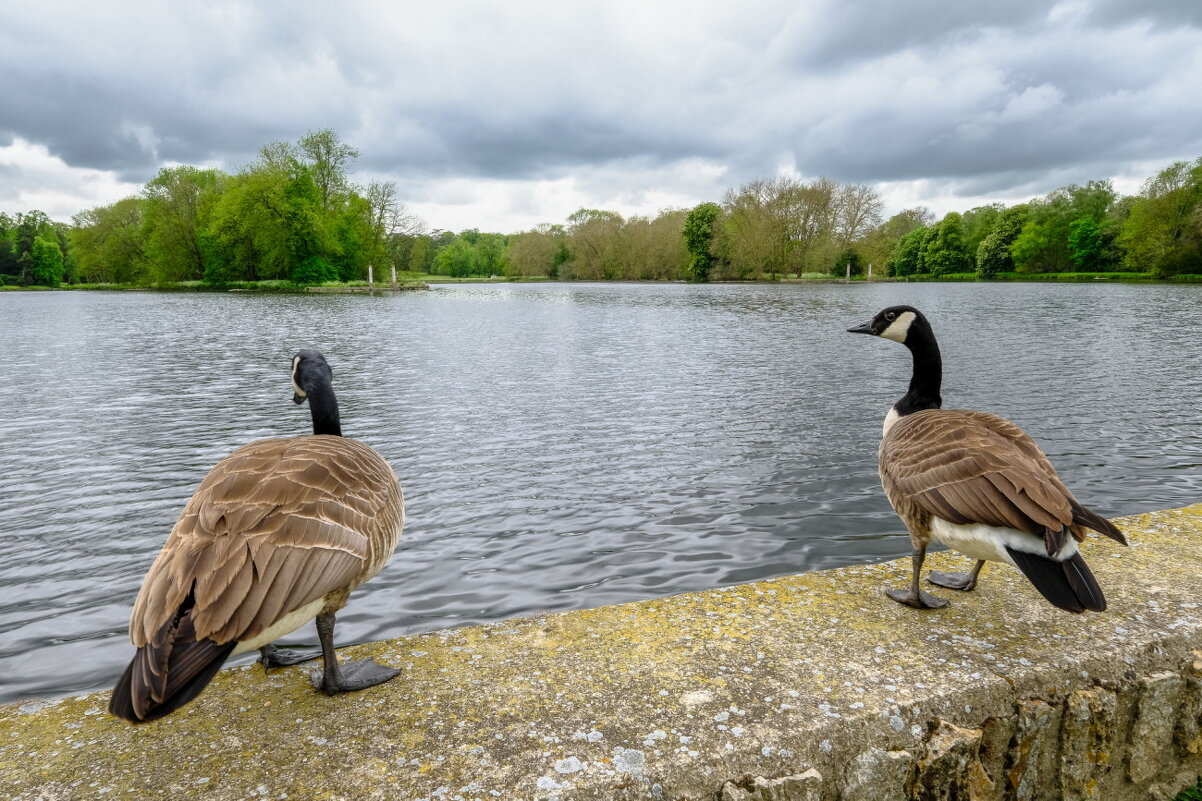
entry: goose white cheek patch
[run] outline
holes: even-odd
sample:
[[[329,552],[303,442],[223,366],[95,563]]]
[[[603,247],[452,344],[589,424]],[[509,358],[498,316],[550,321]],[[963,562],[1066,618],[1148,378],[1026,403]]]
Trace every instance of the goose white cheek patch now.
[[[908,311],[901,314],[884,330],[880,334],[880,336],[900,343],[904,343],[909,327],[916,318],[916,314]]]
[[[307,397],[307,393],[296,383],[296,374],[300,359],[294,357],[292,369],[292,384],[294,391],[298,397]]]

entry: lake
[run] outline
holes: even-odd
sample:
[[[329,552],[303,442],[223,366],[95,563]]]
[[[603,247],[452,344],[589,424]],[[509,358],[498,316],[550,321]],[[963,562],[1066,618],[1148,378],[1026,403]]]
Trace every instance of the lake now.
[[[944,351],[944,406],[986,409],[1011,418],[1037,439],[1081,501],[1104,514],[1117,516],[1202,501],[1202,286],[925,283],[857,285],[462,284],[385,297],[158,293],[0,293],[0,701],[110,687],[132,654],[125,626],[142,577],[195,486],[216,461],[251,439],[307,433],[309,409],[291,403],[290,358],[301,346],[321,349],[333,366],[345,433],[376,447],[394,465],[405,490],[409,523],[393,560],[338,616],[339,645],[523,615],[640,599],[909,554],[908,538],[880,491],[875,461],[882,418],[909,382],[910,356],[898,344],[844,333],[888,304],[911,303],[928,313]],[[311,624],[287,641],[316,643]],[[1112,547],[1095,538],[1085,555]]]

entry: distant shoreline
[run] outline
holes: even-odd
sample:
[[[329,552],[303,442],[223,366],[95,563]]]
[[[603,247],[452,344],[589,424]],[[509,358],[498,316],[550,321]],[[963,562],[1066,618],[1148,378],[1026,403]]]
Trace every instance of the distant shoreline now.
[[[432,285],[448,284],[573,283],[652,284],[684,284],[689,282],[677,280],[616,280],[562,281],[541,276],[501,277],[459,277],[424,275],[417,279],[404,280],[395,286],[382,282],[370,287],[366,282],[332,283],[316,286],[307,286],[278,281],[245,282],[217,285],[196,281],[146,286],[142,285],[107,283],[62,285],[58,287],[0,285],[1,292],[89,291],[212,292],[302,294],[366,294],[428,289]],[[1159,284],[1202,284],[1202,274],[1182,274],[1166,278],[1157,278],[1148,273],[1005,273],[985,280],[973,274],[960,274],[941,276],[919,275],[904,277],[875,277],[870,280],[862,276],[852,276],[851,283],[1017,283],[1118,283]],[[817,277],[784,277],[774,280],[727,280],[708,282],[721,285],[824,284],[847,284],[847,279],[830,276]]]

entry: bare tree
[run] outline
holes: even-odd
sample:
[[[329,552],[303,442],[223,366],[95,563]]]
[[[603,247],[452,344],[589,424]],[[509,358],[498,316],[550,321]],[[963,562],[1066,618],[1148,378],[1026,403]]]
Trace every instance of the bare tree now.
[[[835,199],[836,234],[839,238],[841,247],[846,247],[852,242],[880,223],[883,206],[883,202],[876,190],[864,184],[854,184],[840,187]]]

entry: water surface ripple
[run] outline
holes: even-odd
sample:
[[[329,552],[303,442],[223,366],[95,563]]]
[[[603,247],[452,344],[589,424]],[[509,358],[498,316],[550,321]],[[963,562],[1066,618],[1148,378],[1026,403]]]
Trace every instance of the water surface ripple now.
[[[338,639],[343,644],[459,625],[657,596],[908,554],[908,540],[880,491],[874,460],[883,414],[905,389],[911,364],[899,345],[843,333],[887,304],[909,302],[928,312],[944,347],[944,405],[991,410],[1019,422],[1042,444],[1076,495],[1103,514],[1127,514],[1202,501],[1198,315],[1202,288],[1158,286],[904,284],[795,286],[581,285],[459,285],[389,297],[115,293],[0,293],[0,701],[110,687],[131,654],[125,627],[138,585],[188,496],[214,462],[250,439],[306,433],[309,413],[290,402],[289,359],[300,346],[321,348],[332,362],[346,433],[377,447],[394,466],[405,489],[410,524],[394,559],[339,615]],[[311,625],[289,641],[316,642]]]

